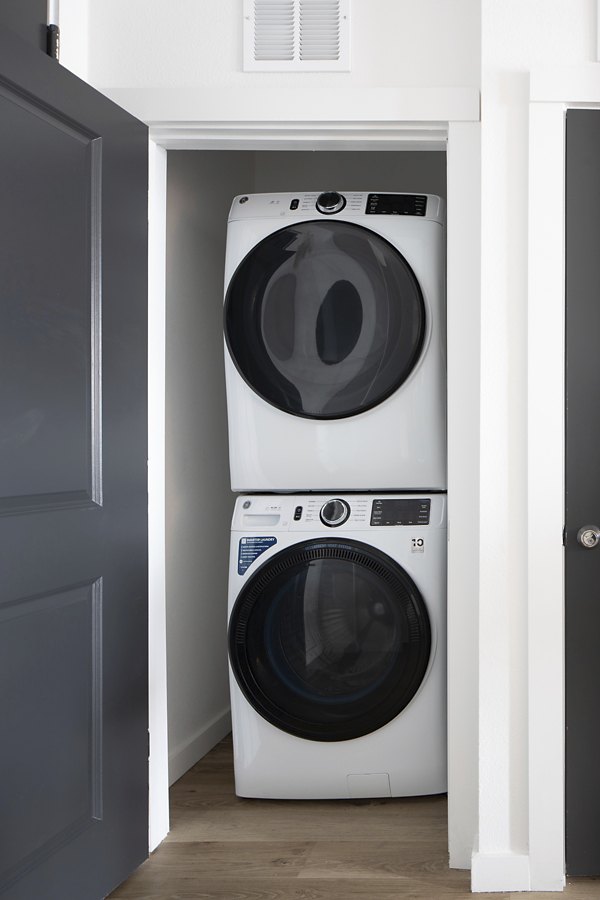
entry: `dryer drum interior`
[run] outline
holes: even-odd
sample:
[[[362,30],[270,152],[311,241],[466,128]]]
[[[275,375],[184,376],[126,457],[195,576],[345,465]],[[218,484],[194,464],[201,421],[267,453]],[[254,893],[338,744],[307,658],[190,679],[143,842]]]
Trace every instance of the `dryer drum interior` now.
[[[229,625],[229,655],[234,675],[247,700],[259,714],[278,728],[299,737],[320,741],[343,741],[371,733],[396,717],[414,697],[427,672],[432,646],[431,627],[425,603],[412,579],[393,559],[369,545],[355,540],[324,539],[303,541],[272,556],[245,585],[234,606]]]
[[[368,228],[347,222],[318,220],[290,225],[261,240],[241,262],[230,281],[225,302],[225,335],[230,354],[241,376],[258,395],[275,407],[292,414],[315,419],[336,419],[358,414],[382,402],[404,383],[420,358],[426,331],[425,306],[420,286],[408,262],[392,244]]]

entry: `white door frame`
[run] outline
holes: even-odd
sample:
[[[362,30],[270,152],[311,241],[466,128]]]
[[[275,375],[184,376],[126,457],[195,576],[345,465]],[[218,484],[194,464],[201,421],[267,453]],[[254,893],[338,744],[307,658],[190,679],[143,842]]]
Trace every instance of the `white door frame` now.
[[[565,69],[557,67],[533,71],[530,80],[529,151],[529,303],[528,338],[528,481],[529,605],[529,800],[531,881],[546,890],[559,890],[564,882],[564,735],[564,663],[565,641],[564,618],[564,550],[562,541],[565,497],[565,380],[565,230],[566,110],[575,107],[600,108],[600,65],[592,63]],[[563,857],[562,872],[556,862]]]
[[[477,549],[479,489],[476,474],[479,466],[479,317],[480,293],[478,261],[480,203],[478,108],[471,121],[408,121],[281,124],[259,122],[228,124],[155,122],[150,128],[150,311],[151,368],[150,401],[151,555],[153,559],[150,606],[151,648],[151,842],[153,849],[168,831],[165,633],[164,552],[164,380],[164,364],[165,282],[164,273],[166,173],[166,149],[261,149],[386,150],[447,149],[448,253],[448,388],[449,392],[448,481],[451,540],[449,547],[449,823],[451,865],[461,868],[469,868],[477,819],[477,619],[478,585]]]

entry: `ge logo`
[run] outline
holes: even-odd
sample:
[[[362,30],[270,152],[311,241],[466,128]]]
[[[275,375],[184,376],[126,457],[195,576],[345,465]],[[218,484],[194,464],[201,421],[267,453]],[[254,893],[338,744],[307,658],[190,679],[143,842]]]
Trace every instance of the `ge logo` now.
[[[412,546],[412,551],[413,553],[417,552],[424,553],[424,538],[412,538],[411,542]]]

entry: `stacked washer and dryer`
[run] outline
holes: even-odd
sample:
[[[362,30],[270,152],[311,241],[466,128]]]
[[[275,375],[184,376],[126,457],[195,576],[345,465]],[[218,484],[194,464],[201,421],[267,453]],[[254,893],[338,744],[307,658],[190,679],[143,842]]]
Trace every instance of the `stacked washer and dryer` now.
[[[228,632],[236,792],[242,797],[309,798],[387,797],[439,793],[446,791],[446,514],[445,241],[443,201],[435,195],[317,192],[246,195],[234,198],[228,222],[225,282],[225,356],[231,481],[236,500],[231,533]]]

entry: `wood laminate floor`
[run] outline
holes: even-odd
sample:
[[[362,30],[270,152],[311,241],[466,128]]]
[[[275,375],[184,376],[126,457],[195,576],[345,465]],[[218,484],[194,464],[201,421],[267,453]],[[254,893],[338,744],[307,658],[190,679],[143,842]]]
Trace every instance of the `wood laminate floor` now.
[[[469,873],[447,868],[447,809],[445,797],[346,801],[273,801],[239,799],[234,794],[231,740],[227,737],[171,788],[171,832],[161,845],[130,879],[110,895],[111,900],[306,900],[451,900],[464,900],[475,897],[491,900],[543,900],[555,895],[571,900],[600,900],[600,879],[573,879],[562,894],[471,894]]]

